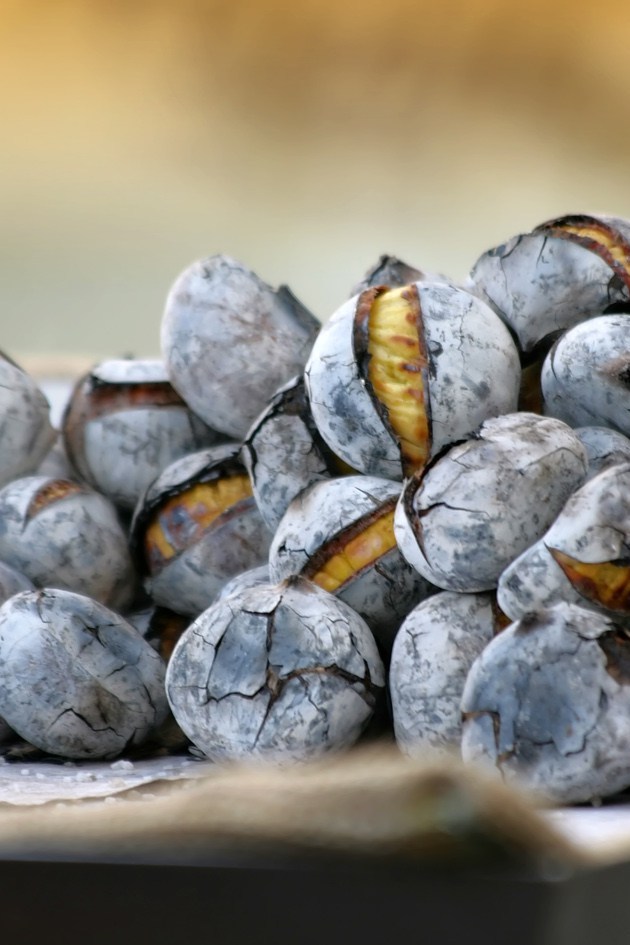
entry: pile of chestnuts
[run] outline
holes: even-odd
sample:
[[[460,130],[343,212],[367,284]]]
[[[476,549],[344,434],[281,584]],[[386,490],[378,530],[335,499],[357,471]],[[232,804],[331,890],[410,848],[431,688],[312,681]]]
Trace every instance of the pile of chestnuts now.
[[[575,215],[551,220],[481,255],[463,286],[384,255],[322,326],[286,286],[275,290],[240,263],[220,254],[197,262],[179,276],[169,293],[161,331],[163,360],[121,359],[99,363],[73,386],[59,431],[50,426],[47,402],[34,382],[7,357],[0,359],[0,605],[0,739],[6,747],[20,739],[54,759],[108,759],[141,751],[189,750],[215,761],[242,759],[292,763],[348,748],[363,737],[395,738],[402,752],[423,757],[455,753],[559,803],[591,801],[630,789],[630,222],[618,218]]]

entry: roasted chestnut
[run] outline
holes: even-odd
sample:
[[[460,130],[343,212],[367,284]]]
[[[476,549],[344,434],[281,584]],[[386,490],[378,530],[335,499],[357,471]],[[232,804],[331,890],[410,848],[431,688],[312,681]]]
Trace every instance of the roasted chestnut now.
[[[126,536],[113,503],[89,487],[73,481],[39,476],[31,476],[15,480],[0,490],[0,559],[22,572],[38,587],[60,588],[88,596],[118,610],[130,605],[136,589],[136,575],[131,559]]]
[[[464,760],[492,767],[508,782],[515,782],[556,803],[566,804],[606,797],[630,786],[630,637],[606,617],[573,605],[560,603],[551,608],[532,612],[507,628],[487,645],[469,671],[461,703],[463,718],[462,753]]]
[[[630,508],[628,502],[630,491],[630,463],[607,467],[574,492],[544,535],[506,568],[500,578],[497,593],[501,609],[513,619],[518,619],[528,612],[562,601],[579,604],[591,609],[603,612],[623,623],[630,622]]]
[[[194,263],[177,278],[168,296],[161,332],[162,350],[172,385],[190,406],[209,426],[235,438],[242,438],[267,401],[278,387],[302,370],[320,324],[284,285],[276,291],[240,263],[227,256],[217,255]]]
[[[17,593],[0,608],[0,714],[21,737],[47,753],[75,759],[110,758],[143,741],[165,719],[168,709],[164,689],[165,663],[133,627],[111,610],[84,596],[60,590],[47,590]]]
[[[356,476],[320,481],[299,494],[289,506],[274,535],[269,554],[269,567],[272,580],[281,580],[291,576],[301,575],[334,594],[351,606],[367,621],[386,658],[402,619],[417,603],[434,591],[433,587],[405,561],[397,546],[393,526],[394,512],[401,488],[399,483],[375,477]]]
[[[444,591],[434,595],[417,605],[404,620],[394,641],[389,676],[389,685],[396,742],[404,753],[416,756],[459,753],[461,734],[460,702],[467,675],[473,662],[493,637],[497,629],[497,614],[493,594],[461,594]]]
[[[69,459],[81,478],[122,508],[133,510],[144,491],[163,469],[176,459],[211,445],[223,438],[197,417],[170,384],[163,363],[157,360],[141,359],[121,359],[101,362],[76,384],[64,416],[63,425],[64,442]]]
[[[515,413],[487,420],[473,438],[453,447],[435,460],[424,472],[411,478],[405,486],[396,510],[394,525],[397,542],[406,559],[429,581],[445,590],[468,592],[490,590],[495,588],[503,569],[526,548],[542,536],[571,494],[586,479],[587,461],[584,448],[570,427],[560,421],[525,413]]]
[[[473,267],[469,282],[470,289],[494,309],[516,335],[521,352],[531,352],[544,338],[567,329],[583,320],[605,312],[611,307],[627,306],[630,301],[630,222],[619,218],[576,214],[550,220],[536,227],[531,233],[521,234],[483,254]]]
[[[384,671],[373,637],[363,620],[350,607],[308,581],[296,580],[276,585],[260,585],[217,602],[198,617],[180,639],[168,665],[166,690],[174,717],[192,742],[208,757],[217,761],[241,758],[264,759],[277,762],[300,761],[353,745],[365,728],[384,692]]]
[[[450,284],[417,282],[401,288],[374,287],[354,297],[340,307],[320,330],[304,372],[313,417],[320,432],[333,451],[354,468],[366,474],[398,480],[423,467],[441,448],[470,434],[485,418],[516,410],[520,378],[520,365],[517,350],[506,327],[488,306],[464,290]]]
[[[305,392],[303,377],[299,375],[279,390],[249,430],[243,444],[241,457],[250,475],[253,491],[260,512],[271,532],[275,530],[292,499],[308,486],[319,480],[333,478],[352,472],[330,449],[317,431]]]
[[[224,584],[242,571],[265,564],[271,537],[256,506],[248,474],[239,460],[239,444],[227,443],[194,453],[169,465],[150,487],[136,509],[131,525],[131,545],[148,593],[156,603],[182,614],[196,616],[212,603]]]

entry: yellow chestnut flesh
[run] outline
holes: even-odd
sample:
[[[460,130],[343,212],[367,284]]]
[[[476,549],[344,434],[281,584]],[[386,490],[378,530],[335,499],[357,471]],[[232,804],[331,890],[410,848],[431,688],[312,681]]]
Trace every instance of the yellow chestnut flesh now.
[[[330,547],[330,555],[326,557],[324,548],[324,562],[318,554],[317,570],[306,569],[305,576],[323,589],[333,593],[354,576],[396,546],[393,526],[394,510],[388,510],[357,534],[353,529],[345,541],[342,533]]]
[[[53,503],[70,497],[79,494],[84,491],[81,486],[71,481],[62,479],[51,479],[42,486],[33,496],[29,504],[26,515],[26,519],[29,520],[35,516],[45,508]]]
[[[391,427],[399,439],[404,470],[406,475],[426,464],[429,456],[430,442],[427,400],[423,372],[428,365],[423,341],[420,336],[417,298],[412,295],[409,286],[387,290],[377,295],[371,306],[368,322],[368,377],[377,398],[385,408]]]
[[[573,235],[581,239],[592,241],[606,253],[627,272],[630,272],[630,260],[627,246],[620,242],[614,231],[604,224],[599,225],[595,222],[591,224],[561,224],[556,229],[562,233]]]
[[[183,492],[169,498],[156,512],[145,534],[145,552],[152,571],[198,540],[201,536],[218,517],[236,503],[253,495],[248,474],[238,474],[195,485]]]
[[[551,554],[575,589],[585,598],[610,610],[617,611],[630,611],[630,565],[624,561],[613,561],[594,563],[581,562],[556,549],[548,548]]]

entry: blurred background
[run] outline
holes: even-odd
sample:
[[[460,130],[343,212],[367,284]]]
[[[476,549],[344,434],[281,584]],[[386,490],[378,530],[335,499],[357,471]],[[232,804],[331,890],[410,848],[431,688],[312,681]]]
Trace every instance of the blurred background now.
[[[0,97],[2,116],[0,195],[0,346],[23,363],[66,353],[78,361],[125,354],[159,354],[159,327],[166,293],[175,276],[194,259],[220,251],[236,256],[272,284],[286,283],[323,320],[382,252],[394,253],[413,265],[462,279],[483,250],[562,212],[601,211],[630,216],[630,56],[630,7],[622,0],[594,4],[581,0],[528,0],[527,5],[491,0],[452,0],[447,4],[407,0],[342,4],[335,0],[81,0],[1,0]]]

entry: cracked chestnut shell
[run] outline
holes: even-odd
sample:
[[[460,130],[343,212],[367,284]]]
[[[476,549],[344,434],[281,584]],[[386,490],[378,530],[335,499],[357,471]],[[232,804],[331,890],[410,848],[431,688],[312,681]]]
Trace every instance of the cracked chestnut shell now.
[[[299,494],[289,506],[274,535],[269,554],[270,575],[273,581],[301,575],[334,594],[358,612],[367,622],[386,656],[390,653],[393,639],[403,618],[421,600],[435,589],[405,561],[396,544],[393,526],[394,512],[401,488],[400,483],[368,476],[349,476],[344,478],[319,481]]]
[[[0,486],[18,478],[35,472],[55,440],[55,432],[50,422],[50,407],[47,399],[31,377],[5,354],[0,351],[0,441],[2,445],[0,452]]]
[[[630,439],[619,432],[606,427],[594,426],[574,427],[576,434],[582,443],[587,453],[589,478],[595,475],[609,466],[630,462]]]
[[[398,287],[421,281],[448,281],[443,277],[439,277],[435,274],[429,274],[422,271],[389,254],[382,254],[377,262],[366,271],[363,277],[353,288],[350,295],[355,297],[365,290],[377,286]]]
[[[221,437],[195,415],[169,382],[164,364],[160,360],[140,359],[115,359],[102,362],[77,382],[65,412],[63,422],[64,442],[69,459],[81,478],[122,508],[133,510],[142,494],[163,469],[176,459],[211,445]]]
[[[379,286],[367,289],[341,306],[320,330],[304,372],[313,417],[320,432],[333,451],[354,468],[366,474],[398,480],[421,468],[443,447],[471,433],[485,418],[516,410],[520,380],[520,365],[517,350],[507,328],[487,305],[464,290],[450,284],[416,282],[404,287]]]
[[[239,262],[227,256],[217,255],[195,262],[178,277],[168,295],[161,331],[162,352],[172,384],[194,411],[211,427],[237,439],[241,439],[264,405],[280,385],[302,370],[320,324],[284,285],[275,290]]]
[[[384,671],[373,637],[363,620],[349,607],[308,581],[298,580],[275,585],[263,585],[217,602],[195,620],[178,642],[167,669],[166,690],[174,717],[192,742],[211,759],[219,761],[246,758],[286,762],[301,761],[353,745],[367,725],[384,691]]]
[[[155,603],[179,613],[195,617],[211,604],[225,583],[243,571],[265,564],[271,536],[258,511],[247,473],[239,459],[239,444],[226,443],[193,453],[169,465],[149,488],[136,509],[131,525],[131,546],[147,591]]]
[[[524,616],[492,640],[473,664],[466,683],[461,704],[463,716],[462,754],[465,761],[494,766],[506,782],[516,781],[558,803],[566,804],[606,797],[630,786],[630,637],[609,619],[577,606],[563,603]]]
[[[486,421],[473,438],[453,447],[435,460],[423,473],[410,479],[403,490],[396,511],[394,525],[397,542],[405,558],[429,581],[447,591],[475,592],[493,589],[507,565],[544,534],[570,495],[584,480],[587,470],[586,452],[574,432],[561,421],[526,413],[515,413]]]
[[[500,577],[497,593],[500,606],[512,619],[518,619],[528,612],[562,601],[578,604],[613,617],[620,622],[630,623],[630,509],[628,503],[630,492],[630,462],[609,466],[587,481],[571,495],[553,523],[541,538],[510,564]]]
[[[270,531],[274,532],[291,501],[300,492],[316,481],[337,477],[351,471],[329,448],[316,428],[306,396],[303,377],[298,375],[278,391],[247,433],[242,448],[241,457],[249,473],[255,498],[260,512]]]
[[[530,233],[518,235],[483,254],[473,267],[469,281],[469,289],[484,300],[508,325],[518,340],[521,351],[530,352],[545,338],[616,306],[627,306],[630,301],[630,222],[616,217],[575,214],[552,219],[538,226]]]
[[[398,745],[405,754],[422,757],[430,753],[439,754],[458,752],[461,738],[461,722],[460,703],[465,681],[471,665],[498,630],[497,612],[493,594],[461,594],[444,591],[432,596],[415,607],[403,621],[394,641],[389,674],[389,687],[395,736]]]
[[[541,382],[545,414],[556,417],[573,426],[596,425],[613,428],[626,436],[630,434],[630,320],[627,314],[599,316],[575,326],[564,334],[552,347],[543,364]]]
[[[164,662],[133,627],[117,614],[86,597],[65,591],[47,589],[16,594],[0,608],[0,714],[20,736],[45,752],[72,759],[113,758],[129,747],[141,744],[154,727],[162,723],[168,713],[164,689]]]
[[[0,559],[22,572],[38,587],[53,587],[76,592],[93,598],[108,606],[121,609],[130,604],[136,588],[136,574],[131,559],[126,536],[115,508],[109,500],[88,486],[73,481],[42,476],[30,476],[13,481],[0,490]]]

